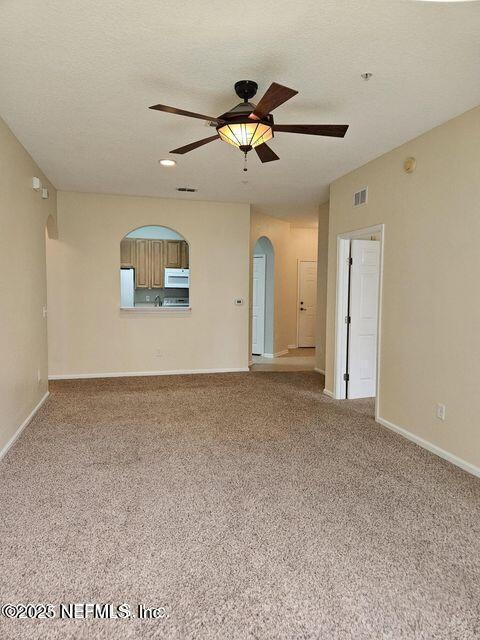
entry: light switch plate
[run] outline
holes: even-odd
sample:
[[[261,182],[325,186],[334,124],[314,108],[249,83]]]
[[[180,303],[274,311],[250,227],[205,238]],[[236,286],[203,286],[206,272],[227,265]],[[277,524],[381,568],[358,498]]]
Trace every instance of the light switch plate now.
[[[443,404],[439,403],[436,407],[436,417],[440,420],[444,421],[446,416],[446,406]]]

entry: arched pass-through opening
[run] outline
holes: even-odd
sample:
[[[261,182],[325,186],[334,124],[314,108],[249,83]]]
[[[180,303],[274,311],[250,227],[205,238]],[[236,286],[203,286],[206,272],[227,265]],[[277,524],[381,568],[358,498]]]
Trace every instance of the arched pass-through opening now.
[[[190,248],[185,238],[173,229],[157,225],[148,225],[132,230],[123,237],[120,243],[120,305],[122,309],[156,310],[178,308],[188,309],[190,305]]]
[[[272,243],[265,235],[257,240],[253,250],[252,287],[252,354],[259,355],[273,356],[274,352],[274,251]]]

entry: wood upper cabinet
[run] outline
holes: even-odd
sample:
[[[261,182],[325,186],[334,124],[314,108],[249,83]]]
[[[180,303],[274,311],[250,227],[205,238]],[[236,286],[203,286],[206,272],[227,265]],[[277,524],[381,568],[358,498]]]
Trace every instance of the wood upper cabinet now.
[[[163,288],[164,284],[164,266],[163,262],[164,244],[163,240],[150,240],[150,288]]]
[[[121,267],[135,268],[135,289],[164,288],[164,268],[189,268],[189,247],[187,241],[173,240],[162,240],[138,238],[138,239],[126,238],[121,241],[120,250]]]
[[[189,268],[189,246],[187,242],[185,241],[181,241],[181,268]]]
[[[135,240],[130,238],[126,238],[121,241],[120,248],[120,259],[121,267],[131,268],[135,266]]]
[[[135,288],[150,288],[150,241],[145,239],[136,239],[135,244]]]
[[[164,248],[165,250],[165,268],[181,268],[181,241],[177,240],[166,240]]]

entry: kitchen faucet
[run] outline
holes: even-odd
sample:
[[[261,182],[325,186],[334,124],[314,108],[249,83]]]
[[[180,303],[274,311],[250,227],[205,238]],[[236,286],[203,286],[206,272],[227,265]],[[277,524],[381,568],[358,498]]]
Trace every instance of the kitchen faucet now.
[[[154,299],[154,306],[161,306],[161,300],[159,295],[157,295]]]

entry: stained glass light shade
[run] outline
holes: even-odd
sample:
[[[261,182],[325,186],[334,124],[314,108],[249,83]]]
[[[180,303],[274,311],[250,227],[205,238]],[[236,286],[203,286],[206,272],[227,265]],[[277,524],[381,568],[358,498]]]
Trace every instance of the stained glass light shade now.
[[[253,148],[270,140],[273,136],[272,128],[267,124],[260,122],[247,122],[245,123],[232,123],[221,126],[217,130],[222,140],[238,148],[246,147]]]

